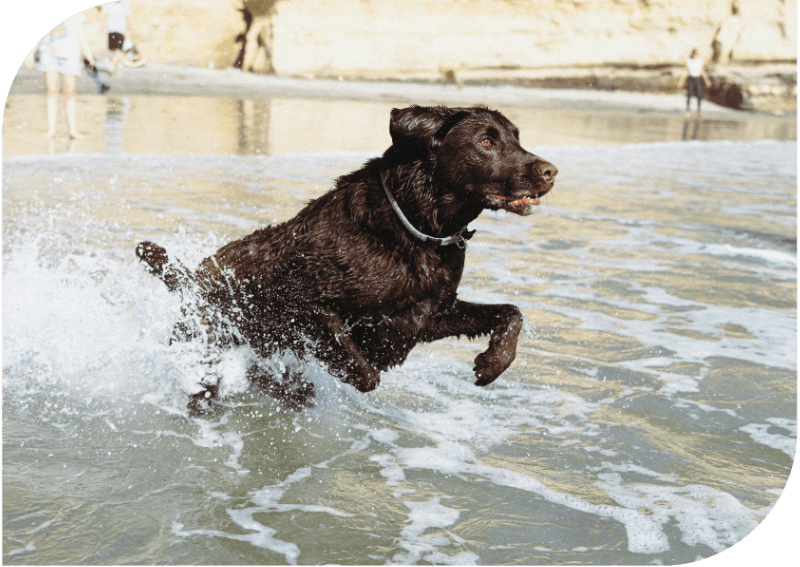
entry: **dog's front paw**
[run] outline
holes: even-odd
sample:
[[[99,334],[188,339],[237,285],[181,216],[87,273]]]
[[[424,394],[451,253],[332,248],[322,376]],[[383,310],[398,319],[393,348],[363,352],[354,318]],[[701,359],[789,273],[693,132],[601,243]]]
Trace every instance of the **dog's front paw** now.
[[[511,364],[515,357],[515,353],[496,349],[490,347],[488,350],[478,355],[475,359],[475,366],[473,369],[478,380],[474,383],[478,386],[485,386],[496,380]]]
[[[366,393],[376,389],[380,382],[380,374],[376,371],[373,370],[365,375],[359,374],[351,374],[343,378],[342,381],[351,385],[356,388],[359,392]]]

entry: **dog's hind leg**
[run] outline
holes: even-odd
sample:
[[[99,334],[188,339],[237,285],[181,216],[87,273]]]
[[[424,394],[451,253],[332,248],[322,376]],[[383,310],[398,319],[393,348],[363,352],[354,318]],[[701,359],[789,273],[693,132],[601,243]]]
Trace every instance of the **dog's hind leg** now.
[[[380,383],[380,374],[366,358],[351,336],[349,330],[335,311],[321,307],[316,307],[313,312],[331,336],[331,340],[319,341],[318,347],[315,353],[316,358],[328,363],[336,373],[341,374],[341,380],[352,385],[361,392],[368,392],[374,390]]]
[[[169,344],[194,342],[202,349],[201,360],[208,368],[205,378],[200,383],[203,389],[199,392],[190,396],[188,408],[191,415],[203,415],[216,412],[220,407],[212,402],[219,399],[219,387],[221,380],[215,369],[220,361],[220,353],[229,346],[244,343],[220,309],[210,304],[203,296],[201,283],[197,281],[194,274],[179,261],[169,256],[164,248],[151,242],[145,241],[137,245],[136,254],[146,265],[148,271],[161,279],[170,291],[179,293],[181,297],[181,315],[174,325]]]
[[[223,360],[220,351],[213,346],[199,341],[189,347],[198,355],[198,363],[203,375],[198,381],[201,389],[196,393],[190,395],[187,407],[191,416],[198,416],[212,414],[219,411],[220,407],[214,403],[220,399],[219,392],[222,379],[220,364]],[[175,329],[173,329],[173,339],[175,339]],[[201,351],[195,351],[199,347]]]
[[[219,383],[215,384],[206,384],[202,384],[204,389],[190,396],[190,400],[187,406],[190,415],[195,416],[206,415],[214,413],[215,406],[211,403],[219,398]]]
[[[274,398],[283,406],[294,411],[299,412],[306,408],[313,408],[316,392],[313,382],[307,380],[299,369],[293,369],[287,366],[281,365],[282,372],[278,372],[255,362],[247,371],[248,378],[257,390]]]

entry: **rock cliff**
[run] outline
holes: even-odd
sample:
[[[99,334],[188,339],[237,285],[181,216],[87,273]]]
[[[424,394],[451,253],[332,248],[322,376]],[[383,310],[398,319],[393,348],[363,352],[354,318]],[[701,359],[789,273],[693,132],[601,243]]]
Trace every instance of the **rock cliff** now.
[[[427,80],[461,82],[497,81],[546,86],[587,86],[598,88],[674,89],[681,65],[692,48],[697,47],[710,63],[718,62],[723,70],[733,65],[797,61],[797,0],[785,0],[495,0],[128,0],[134,20],[133,38],[152,63],[221,68],[233,66],[281,76]],[[105,48],[105,23],[99,11],[87,10],[87,29],[99,52]],[[742,87],[739,94],[729,94],[730,79],[724,96],[744,106],[767,87]],[[791,77],[769,88],[785,97],[794,97]]]
[[[153,62],[168,64],[225,67],[235,63],[248,30],[255,52],[261,42],[261,55],[249,54],[255,70],[272,70],[279,75],[433,78],[448,70],[458,73],[606,65],[651,66],[681,63],[693,47],[697,47],[710,59],[716,52],[720,60],[776,62],[796,59],[797,0],[558,0],[547,2],[524,0],[412,0],[127,0],[135,20],[134,37]],[[100,47],[104,23],[101,13],[89,9],[88,15]]]

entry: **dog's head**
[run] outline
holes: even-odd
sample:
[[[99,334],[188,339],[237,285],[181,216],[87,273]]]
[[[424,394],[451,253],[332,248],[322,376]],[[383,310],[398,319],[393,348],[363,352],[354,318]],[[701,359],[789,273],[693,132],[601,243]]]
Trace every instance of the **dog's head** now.
[[[452,192],[460,201],[491,210],[503,209],[521,215],[531,214],[540,197],[552,189],[558,170],[554,165],[525,150],[520,146],[518,129],[501,113],[484,108],[413,107],[392,110],[390,128],[394,151],[408,158],[430,159],[434,164],[433,177],[438,185]]]

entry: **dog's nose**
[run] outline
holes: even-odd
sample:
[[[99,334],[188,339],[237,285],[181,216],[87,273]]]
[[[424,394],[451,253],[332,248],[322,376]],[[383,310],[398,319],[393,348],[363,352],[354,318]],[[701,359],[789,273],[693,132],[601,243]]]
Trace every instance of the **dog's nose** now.
[[[558,168],[554,165],[548,162],[543,162],[537,165],[537,169],[539,174],[543,179],[546,182],[550,183],[554,181],[554,179],[558,172]]]

